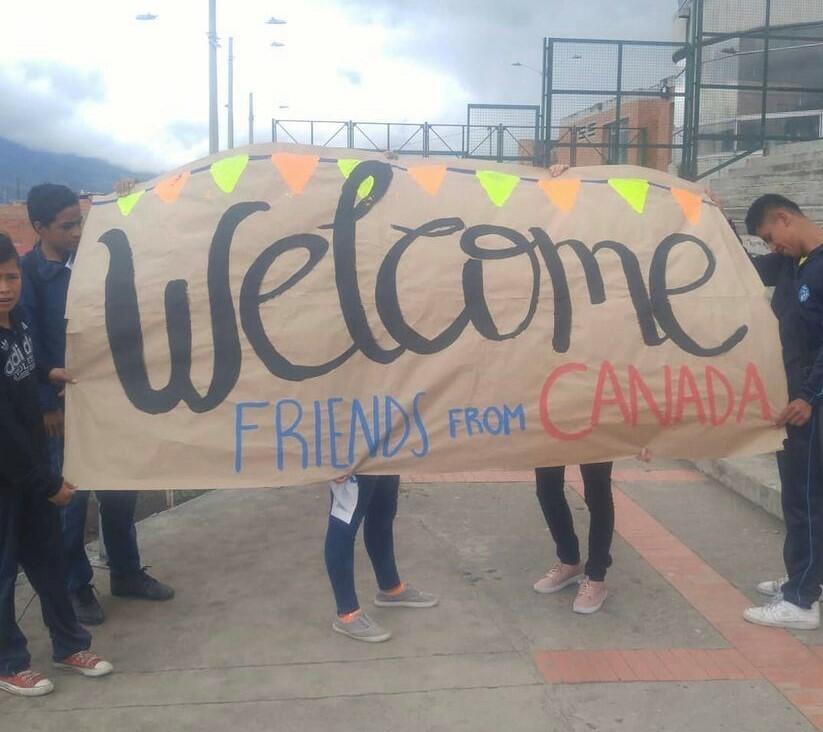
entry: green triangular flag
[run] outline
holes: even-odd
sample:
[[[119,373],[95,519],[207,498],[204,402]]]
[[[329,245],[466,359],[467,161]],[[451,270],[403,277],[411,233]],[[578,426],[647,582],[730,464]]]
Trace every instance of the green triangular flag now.
[[[496,206],[501,207],[505,204],[512,193],[518,185],[520,181],[519,177],[514,175],[493,171],[476,171],[476,176],[480,182],[490,199]]]
[[[225,193],[231,193],[234,189],[249,161],[249,156],[246,154],[240,154],[219,160],[212,164],[210,171],[213,178],[218,187]]]
[[[649,181],[641,179],[609,179],[609,184],[637,213],[641,214],[644,212],[649,186]]]
[[[356,159],[342,159],[338,161],[338,167],[346,180],[347,180],[353,171],[361,161]],[[374,179],[370,176],[361,184],[358,190],[358,195],[360,198],[364,198],[368,196],[372,189],[374,184]]]
[[[144,189],[119,198],[117,200],[117,204],[122,214],[125,216],[129,215],[145,192]]]

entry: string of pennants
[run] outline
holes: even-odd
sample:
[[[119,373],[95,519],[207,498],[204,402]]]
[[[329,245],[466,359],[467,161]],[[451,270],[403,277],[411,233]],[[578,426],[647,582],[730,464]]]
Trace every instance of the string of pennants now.
[[[447,173],[467,174],[475,176],[490,200],[497,207],[503,207],[517,187],[523,182],[537,184],[555,207],[564,212],[569,212],[575,207],[582,184],[609,185],[637,214],[644,214],[649,188],[654,187],[669,191],[691,224],[699,224],[702,204],[715,205],[698,194],[685,189],[667,186],[636,178],[611,178],[599,180],[530,178],[496,171],[463,169],[437,164],[404,167],[393,163],[394,168],[408,173],[425,193],[437,196]],[[286,184],[295,195],[301,195],[320,163],[336,165],[346,180],[361,161],[357,159],[333,159],[310,155],[290,153],[276,153],[272,155],[255,155],[241,154],[223,158],[207,166],[184,172],[165,179],[148,189],[140,190],[118,198],[94,203],[100,205],[116,202],[122,214],[128,216],[147,192],[154,192],[163,202],[170,204],[178,200],[190,176],[208,171],[218,188],[229,195],[234,190],[250,161],[270,160],[278,171]],[[369,178],[362,183],[358,191],[360,198],[368,197],[373,185],[373,179]]]

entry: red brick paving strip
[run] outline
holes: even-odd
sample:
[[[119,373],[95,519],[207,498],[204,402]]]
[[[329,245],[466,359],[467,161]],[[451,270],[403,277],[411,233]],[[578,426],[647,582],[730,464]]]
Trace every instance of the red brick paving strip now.
[[[729,649],[699,650],[620,651],[621,656],[639,680],[700,680],[765,679],[771,683],[818,729],[823,730],[823,649],[807,647],[784,630],[751,625],[743,620],[742,611],[751,604],[748,599],[663,526],[620,490],[614,488],[616,531],[698,611],[734,647]],[[547,670],[546,678],[563,678],[564,666],[556,667],[550,650],[535,653],[538,668]],[[582,654],[578,660],[567,654],[565,664],[575,664],[584,659],[600,669],[600,661],[591,654],[613,659],[610,651],[566,652]],[[648,480],[693,480],[680,475],[691,471],[639,471],[648,476]],[[582,482],[570,472],[566,480],[582,495]],[[615,481],[625,480],[629,471],[614,474]],[[600,681],[612,681],[614,674],[604,674]]]
[[[818,730],[823,730],[823,647],[808,648],[784,630],[749,625],[742,618],[742,611],[751,604],[748,599],[623,492],[614,488],[616,531],[698,611],[734,647],[725,649],[589,650],[535,651],[534,656],[537,667],[548,683],[752,680],[763,679],[770,681]],[[406,483],[533,483],[533,471],[502,471],[402,476]],[[623,469],[613,473],[615,483],[640,481],[699,482],[706,478],[692,470]],[[575,467],[566,470],[566,479],[581,495],[583,488],[579,470]]]

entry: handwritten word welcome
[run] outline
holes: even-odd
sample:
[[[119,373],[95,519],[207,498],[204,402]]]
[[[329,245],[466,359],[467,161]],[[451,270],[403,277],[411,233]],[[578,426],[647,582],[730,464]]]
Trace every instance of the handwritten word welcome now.
[[[357,259],[357,222],[366,217],[389,191],[393,174],[391,166],[374,160],[359,164],[343,185],[330,231],[338,303],[352,344],[324,364],[300,364],[289,360],[266,333],[259,308],[298,286],[328,253],[330,242],[318,233],[303,233],[282,238],[262,250],[243,277],[238,304],[240,324],[256,355],[274,376],[292,382],[315,378],[335,370],[358,352],[379,365],[392,363],[407,351],[428,356],[449,348],[470,325],[488,341],[513,339],[528,328],[537,312],[545,269],[553,292],[554,322],[552,349],[563,354],[570,348],[573,316],[570,287],[559,249],[569,247],[582,264],[591,304],[605,303],[606,293],[597,255],[608,250],[618,255],[644,345],[652,348],[670,340],[686,353],[707,358],[728,352],[743,340],[749,328],[743,324],[717,343],[700,343],[676,320],[671,298],[697,290],[711,280],[717,263],[709,247],[697,237],[678,233],[666,237],[655,249],[646,279],[631,248],[617,241],[600,241],[589,249],[583,242],[569,239],[555,244],[543,228],[529,227],[529,236],[508,227],[481,224],[468,227],[460,217],[434,219],[415,228],[393,226],[401,235],[386,254],[377,272],[376,305],[380,321],[398,345],[388,348],[379,345],[366,316],[359,283]],[[192,326],[186,280],[172,280],[165,288],[165,311],[171,367],[168,384],[154,389],[148,378],[131,245],[124,231],[113,227],[99,238],[111,253],[105,287],[105,323],[118,378],[131,403],[142,412],[157,414],[171,411],[182,399],[194,413],[210,412],[227,398],[239,378],[242,358],[237,319],[229,279],[230,250],[237,227],[248,217],[271,208],[266,202],[244,202],[231,206],[222,217],[214,233],[209,251],[207,277],[213,344],[213,377],[204,395],[192,384]],[[421,333],[407,321],[398,297],[398,269],[405,254],[421,239],[459,235],[459,247],[466,257],[462,267],[463,306],[446,328],[432,338]],[[523,257],[531,269],[528,313],[516,327],[503,333],[495,322],[486,297],[485,263]],[[695,251],[706,261],[703,273],[693,281],[673,287],[668,284],[669,258],[684,247]],[[307,261],[278,286],[264,292],[265,276],[281,257],[296,250],[306,253]],[[483,237],[496,237],[510,244],[502,249],[481,246]],[[371,177],[373,184],[369,196],[358,202],[358,189]]]

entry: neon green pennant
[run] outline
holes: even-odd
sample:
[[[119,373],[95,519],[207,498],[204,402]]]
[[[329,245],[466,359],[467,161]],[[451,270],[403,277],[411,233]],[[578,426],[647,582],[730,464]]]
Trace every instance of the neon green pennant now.
[[[144,195],[145,191],[141,190],[119,198],[117,200],[118,207],[124,216],[128,216],[137,204],[142,196]]]
[[[644,212],[649,186],[649,181],[641,179],[619,179],[615,178],[608,181],[610,186],[640,215]]]
[[[520,182],[520,177],[495,171],[476,171],[476,176],[490,199],[497,207],[502,207],[507,201]]]
[[[338,167],[346,180],[347,180],[353,171],[361,161],[356,159],[342,159],[338,161]],[[374,179],[370,176],[361,184],[358,190],[358,195],[360,198],[364,198],[368,196],[372,189],[374,184]]]
[[[213,178],[218,187],[225,193],[231,193],[234,189],[236,185],[247,166],[249,161],[249,157],[246,153],[221,159],[212,164],[210,171]]]

